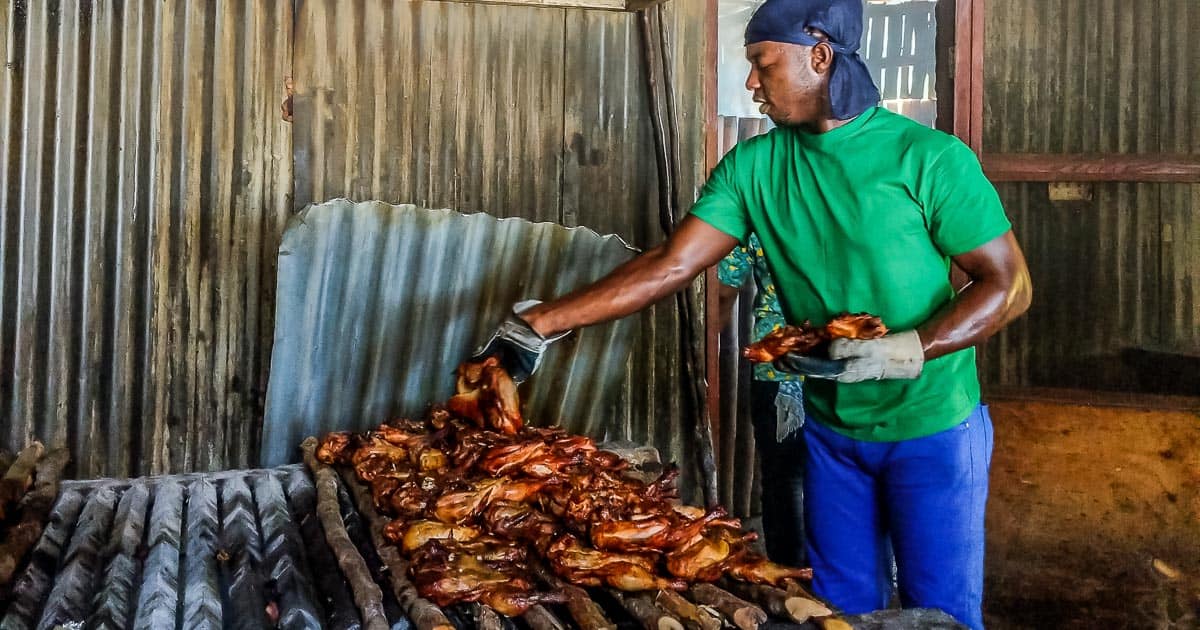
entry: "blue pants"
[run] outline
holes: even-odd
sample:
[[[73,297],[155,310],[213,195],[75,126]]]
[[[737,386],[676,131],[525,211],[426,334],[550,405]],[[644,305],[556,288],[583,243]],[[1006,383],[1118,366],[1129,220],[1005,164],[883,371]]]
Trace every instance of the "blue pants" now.
[[[806,525],[809,557],[814,571],[813,590],[850,615],[886,607],[891,592],[885,538],[890,537],[898,569],[898,584],[902,606],[939,608],[972,628],[981,630],[984,546],[984,515],[994,431],[986,407],[980,404],[961,424],[938,434],[899,442],[868,442],[851,439],[809,418],[805,425],[807,464],[804,481]]]

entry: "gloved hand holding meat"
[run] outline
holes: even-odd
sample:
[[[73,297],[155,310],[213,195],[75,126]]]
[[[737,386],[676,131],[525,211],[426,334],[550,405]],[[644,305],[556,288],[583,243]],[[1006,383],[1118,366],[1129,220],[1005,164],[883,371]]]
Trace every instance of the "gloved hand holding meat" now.
[[[709,510],[680,504],[675,480],[679,471],[670,466],[658,479],[647,483],[628,474],[629,464],[613,453],[600,450],[591,438],[568,434],[560,428],[524,427],[515,383],[495,356],[464,364],[457,371],[457,393],[444,405],[434,406],[423,421],[393,420],[363,434],[331,433],[322,438],[316,457],[326,464],[352,467],[359,479],[370,485],[376,508],[394,518],[383,531],[411,562],[410,575],[421,595],[442,606],[458,602],[483,602],[505,615],[517,616],[534,604],[561,601],[562,594],[539,589],[538,569],[545,569],[578,586],[603,586],[628,591],[688,588],[689,583],[714,581],[723,577],[752,583],[780,585],[788,578],[810,579],[811,570],[776,565],[746,546],[757,537],[719,507]]]
[[[835,380],[844,383],[889,379],[914,379],[920,376],[924,362],[924,351],[917,331],[890,332],[879,317],[865,313],[839,315],[823,326],[815,326],[807,321],[798,326],[784,326],[745,348],[742,354],[752,362],[771,362],[782,372]]]

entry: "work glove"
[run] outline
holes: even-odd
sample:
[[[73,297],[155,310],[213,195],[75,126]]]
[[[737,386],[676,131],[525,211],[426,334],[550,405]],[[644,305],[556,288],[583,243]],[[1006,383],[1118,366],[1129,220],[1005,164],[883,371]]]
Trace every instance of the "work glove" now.
[[[541,363],[544,352],[550,344],[567,336],[569,331],[547,338],[540,336],[519,314],[542,302],[538,300],[525,300],[514,305],[510,314],[505,318],[489,341],[475,352],[472,361],[481,361],[492,356],[497,356],[505,369],[516,383],[521,383],[534,373]]]
[[[831,341],[829,353],[833,360],[845,360],[845,370],[834,378],[839,382],[853,383],[871,380],[898,379],[916,379],[921,373],[924,362],[924,351],[917,331],[911,330],[889,334],[877,339],[867,340],[839,338]]]

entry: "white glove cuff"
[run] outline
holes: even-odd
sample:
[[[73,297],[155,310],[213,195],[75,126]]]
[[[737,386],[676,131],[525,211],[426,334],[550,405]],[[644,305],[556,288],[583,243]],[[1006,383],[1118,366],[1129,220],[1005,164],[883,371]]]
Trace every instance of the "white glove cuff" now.
[[[890,379],[915,379],[919,377],[923,369],[924,361],[924,352],[921,340],[916,330],[909,330],[890,335],[886,338],[894,345],[888,353],[881,378]]]
[[[500,325],[496,335],[506,339],[528,351],[540,354],[552,343],[561,339],[568,335],[570,330],[547,338],[540,335],[519,315],[537,305],[543,303],[539,300],[524,300],[513,305],[512,312]]]

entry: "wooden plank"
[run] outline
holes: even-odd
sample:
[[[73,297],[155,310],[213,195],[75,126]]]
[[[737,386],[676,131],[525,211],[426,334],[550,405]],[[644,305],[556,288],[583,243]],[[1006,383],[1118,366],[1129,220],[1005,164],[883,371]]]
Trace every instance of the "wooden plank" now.
[[[970,130],[968,144],[978,156],[982,153],[983,123],[983,114],[984,58],[984,34],[985,0],[973,0],[973,5],[970,16],[971,22],[971,40],[970,51],[971,65],[970,108],[969,112],[970,120]]]
[[[1200,183],[1200,154],[1031,154],[986,154],[981,158],[985,172],[992,181],[1048,182],[1053,181],[1103,181]]]
[[[954,20],[955,37],[954,54],[954,135],[965,142],[969,142],[971,119],[969,115],[971,105],[972,62],[970,53],[972,45],[972,18],[973,0],[956,0]]]

